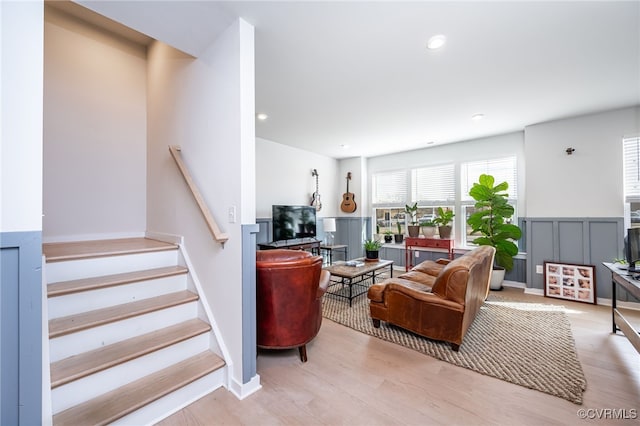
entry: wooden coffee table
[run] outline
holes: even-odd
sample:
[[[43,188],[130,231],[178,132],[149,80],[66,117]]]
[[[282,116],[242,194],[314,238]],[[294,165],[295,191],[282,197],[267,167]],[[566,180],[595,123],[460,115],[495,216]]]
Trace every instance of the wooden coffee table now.
[[[352,299],[367,292],[369,285],[366,281],[371,278],[371,284],[375,283],[376,278],[384,269],[388,268],[391,278],[393,275],[393,261],[390,260],[366,261],[362,258],[349,261],[350,262],[358,262],[359,266],[348,266],[346,261],[336,262],[332,265],[327,266],[322,269],[329,271],[332,277],[331,283],[327,291],[328,294],[339,297],[345,298],[349,300],[349,306],[352,306]],[[362,288],[359,292],[354,292],[353,286]],[[346,293],[346,288],[348,288],[348,294],[343,294]],[[334,277],[338,277],[337,281]]]

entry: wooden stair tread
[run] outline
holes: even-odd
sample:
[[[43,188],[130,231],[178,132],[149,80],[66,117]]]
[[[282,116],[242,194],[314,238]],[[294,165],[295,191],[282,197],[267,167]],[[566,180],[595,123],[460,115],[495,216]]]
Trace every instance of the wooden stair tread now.
[[[47,262],[53,262],[92,258],[119,255],[169,250],[176,250],[177,246],[173,244],[147,238],[123,238],[119,239],[68,242],[62,243],[47,243],[43,244],[43,253]]]
[[[186,290],[181,291],[141,300],[69,316],[53,319],[49,321],[49,337],[52,338],[58,337],[75,332],[144,314],[166,308],[198,300],[198,295]]]
[[[102,276],[52,283],[47,285],[47,293],[48,297],[53,297],[86,291],[93,290],[142,281],[182,274],[186,274],[188,269],[181,266],[171,266],[138,271]]]
[[[138,336],[61,360],[51,364],[51,387],[55,388],[122,363],[126,362],[191,338],[211,330],[211,326],[202,320],[192,319],[178,324]]]
[[[211,352],[203,352],[193,357],[119,388],[79,405],[63,411],[53,416],[53,425],[74,425],[83,424],[102,425],[110,423],[208,374],[224,366],[226,362]]]

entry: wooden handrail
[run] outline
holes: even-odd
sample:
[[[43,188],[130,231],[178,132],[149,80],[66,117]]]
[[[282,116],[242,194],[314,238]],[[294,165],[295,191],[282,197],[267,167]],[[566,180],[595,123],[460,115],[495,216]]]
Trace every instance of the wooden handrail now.
[[[214,239],[215,240],[223,245],[228,239],[228,234],[221,232],[217,224],[205,202],[198,188],[192,178],[184,162],[180,153],[181,149],[180,146],[169,146],[169,150],[175,161],[191,192],[195,199],[209,229]]]

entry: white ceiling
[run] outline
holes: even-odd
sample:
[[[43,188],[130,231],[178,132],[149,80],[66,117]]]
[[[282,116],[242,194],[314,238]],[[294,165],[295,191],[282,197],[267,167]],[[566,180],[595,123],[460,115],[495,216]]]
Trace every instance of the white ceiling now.
[[[83,5],[196,56],[238,16],[255,26],[256,66],[256,111],[270,115],[266,122],[256,121],[256,136],[337,158],[378,155],[522,130],[527,125],[577,115],[640,104],[640,1],[504,2],[361,2],[318,2],[88,1],[80,1]],[[436,34],[445,34],[448,43],[438,52],[425,49],[428,38]],[[470,118],[475,113],[485,114],[485,119],[477,123]]]

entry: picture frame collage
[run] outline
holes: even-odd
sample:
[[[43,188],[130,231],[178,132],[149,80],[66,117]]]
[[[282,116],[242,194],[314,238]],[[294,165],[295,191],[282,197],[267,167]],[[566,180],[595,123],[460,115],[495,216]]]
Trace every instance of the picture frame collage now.
[[[596,304],[596,287],[595,266],[589,265],[568,264],[555,262],[544,261],[544,296],[549,297],[558,298],[587,303]]]

